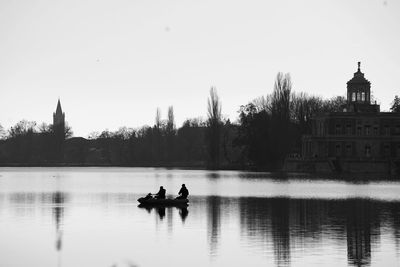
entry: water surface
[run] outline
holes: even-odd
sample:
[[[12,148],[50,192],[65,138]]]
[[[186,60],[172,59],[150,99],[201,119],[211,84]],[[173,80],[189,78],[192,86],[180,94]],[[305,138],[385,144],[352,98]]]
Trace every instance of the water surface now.
[[[227,171],[214,172],[198,170],[172,170],[145,168],[0,168],[0,266],[200,266],[400,266],[400,183],[395,181],[364,181],[360,183],[292,176],[282,179],[274,174]],[[137,207],[137,198],[151,191],[155,193],[160,185],[165,185],[168,194],[175,195],[184,182],[190,191],[190,204],[187,209],[181,208],[147,209]]]

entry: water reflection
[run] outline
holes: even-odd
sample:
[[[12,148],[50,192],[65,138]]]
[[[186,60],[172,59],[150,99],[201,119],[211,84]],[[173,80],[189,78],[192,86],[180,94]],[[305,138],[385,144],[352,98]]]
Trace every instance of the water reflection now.
[[[64,193],[60,192],[54,192],[56,193],[52,193],[52,205],[53,203],[52,212],[56,226],[56,234],[57,238],[56,245],[56,249],[57,251],[61,251],[62,245],[62,228],[64,212],[64,207],[65,199],[66,197]]]
[[[240,218],[241,234],[250,244],[260,242],[266,255],[271,244],[273,248],[274,259],[276,266],[290,266],[292,259],[308,253],[312,253],[330,240],[335,241],[337,245],[346,244],[348,264],[354,266],[371,266],[372,247],[379,247],[380,237],[383,225],[388,228],[393,230],[392,238],[398,252],[399,248],[400,216],[400,202],[384,202],[365,199],[331,200],[274,198],[239,198],[237,203],[233,201],[226,201],[222,198],[213,196],[206,198],[208,228],[208,236],[211,256],[218,254],[218,246],[221,235],[221,222],[224,210],[233,209],[228,205],[238,205],[237,210]],[[293,256],[291,252],[295,247],[297,254]]]
[[[155,211],[158,216],[159,219],[163,220],[166,214],[166,210],[168,213],[168,224],[169,229],[172,229],[173,219],[173,214],[174,210],[178,210],[178,212],[182,222],[186,222],[185,221],[189,213],[188,208],[185,206],[174,206],[176,207],[168,206],[169,207],[161,206],[142,205],[138,205],[138,207],[145,210],[150,214],[154,211]]]
[[[210,246],[210,252],[211,256],[216,255],[217,255],[218,243],[218,239],[220,235],[221,221],[220,216],[221,218],[221,210],[220,212],[221,204],[221,198],[216,196],[212,196],[207,198],[207,208],[208,232],[208,242]]]
[[[207,174],[206,172],[206,177],[210,179],[217,179],[221,177],[221,174],[218,172],[208,172]]]
[[[63,231],[62,227],[63,225],[64,211],[64,207],[66,199],[66,194],[62,192],[57,191],[51,195],[52,208],[52,212],[56,226],[56,244],[55,246],[58,253],[57,257],[58,265],[59,266],[61,266],[61,255],[62,245]]]
[[[263,254],[265,262],[269,260],[276,266],[294,266],[308,257],[312,258],[320,255],[346,259],[349,266],[371,266],[375,262],[379,262],[387,255],[393,258],[400,257],[400,202],[394,202],[355,198],[338,200],[320,199],[299,199],[280,197],[273,198],[201,196],[191,196],[189,207],[172,207],[136,206],[137,195],[125,193],[117,194],[96,194],[88,196],[84,199],[78,194],[69,194],[59,191],[50,193],[16,193],[0,194],[0,207],[8,207],[12,211],[21,209],[39,211],[37,215],[42,216],[44,210],[46,216],[52,220],[55,233],[50,239],[57,253],[59,267],[61,263],[61,252],[67,255],[68,247],[62,242],[65,238],[70,246],[74,239],[67,237],[72,231],[63,221],[70,222],[75,208],[89,199],[90,205],[86,206],[86,212],[98,211],[106,213],[112,210],[110,217],[116,217],[117,221],[133,220],[141,217],[145,223],[136,229],[143,229],[156,218],[156,224],[167,226],[169,242],[176,233],[179,238],[171,246],[200,244],[193,239],[190,231],[194,230],[204,238],[204,249],[214,264],[218,265],[218,260],[233,246],[238,246],[256,251],[256,255]],[[146,232],[146,236],[138,230],[137,239],[149,240],[152,232]],[[232,245],[232,235],[238,235],[241,241]],[[31,213],[18,213],[17,215],[31,219]],[[163,235],[159,234],[156,240],[162,240]],[[384,256],[378,255],[380,251],[385,251]],[[339,260],[331,266],[343,263]],[[227,233],[231,236],[224,242]],[[116,223],[115,232],[119,229]],[[318,266],[314,263],[309,265]]]
[[[55,238],[54,247],[57,254],[57,266],[61,266],[61,253],[63,245],[63,224],[66,203],[68,203],[69,195],[63,192],[58,191],[54,192],[37,193],[25,192],[21,192],[8,194],[8,197],[6,198],[7,195],[1,195],[2,202],[7,200],[13,209],[17,210],[17,217],[31,217],[35,215],[36,208],[40,208],[39,211],[46,211],[45,215],[46,214],[50,214],[54,223],[55,231]]]

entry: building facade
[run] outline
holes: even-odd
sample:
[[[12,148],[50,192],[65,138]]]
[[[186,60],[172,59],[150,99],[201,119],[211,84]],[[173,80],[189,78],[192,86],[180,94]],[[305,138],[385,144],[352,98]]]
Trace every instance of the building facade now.
[[[298,163],[287,161],[292,171],[300,170],[313,171],[342,172],[377,172],[384,173],[397,171],[399,167],[400,157],[400,113],[388,112],[380,112],[380,106],[371,102],[371,84],[364,76],[360,69],[360,61],[357,70],[352,79],[347,82],[347,103],[343,108],[342,112],[326,113],[316,114],[312,120],[312,134],[303,136],[302,149],[302,158]]]

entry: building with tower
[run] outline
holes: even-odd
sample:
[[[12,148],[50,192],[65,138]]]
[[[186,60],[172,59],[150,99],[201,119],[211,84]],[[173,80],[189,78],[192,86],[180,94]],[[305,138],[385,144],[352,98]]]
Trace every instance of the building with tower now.
[[[341,112],[321,113],[315,115],[312,119],[312,130],[310,135],[303,135],[301,159],[287,159],[285,163],[285,169],[290,171],[333,172],[370,172],[389,173],[398,172],[400,165],[400,113],[390,112],[380,112],[380,106],[371,100],[371,83],[366,79],[361,71],[360,61],[358,64],[358,68],[353,77],[347,83],[347,102]]]
[[[62,112],[61,103],[60,104],[60,99],[58,99],[56,110],[57,111],[53,113],[53,130],[56,136],[63,140],[65,139],[65,113]]]
[[[57,105],[56,112],[53,113],[53,125],[56,126],[60,126],[65,127],[65,113],[62,112],[61,104],[60,103],[60,99],[58,99]]]

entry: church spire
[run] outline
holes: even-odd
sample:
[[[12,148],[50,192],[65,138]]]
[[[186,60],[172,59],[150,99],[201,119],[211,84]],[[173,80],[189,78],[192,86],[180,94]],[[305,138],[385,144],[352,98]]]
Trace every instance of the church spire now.
[[[358,62],[358,72],[361,72],[360,69],[361,62]]]
[[[62,114],[62,110],[60,102],[60,99],[58,99],[57,107],[56,110],[56,114]]]
[[[53,126],[60,125],[64,128],[65,122],[65,115],[62,111],[60,100],[61,99],[58,99],[56,111],[53,114]]]

